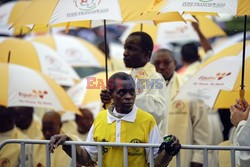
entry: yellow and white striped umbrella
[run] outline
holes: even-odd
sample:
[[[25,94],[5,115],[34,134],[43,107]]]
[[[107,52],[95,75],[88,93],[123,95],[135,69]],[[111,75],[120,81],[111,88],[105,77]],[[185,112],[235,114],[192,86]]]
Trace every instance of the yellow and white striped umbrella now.
[[[186,22],[168,22],[164,23],[161,23],[157,25],[158,26],[148,24],[144,24],[143,27],[142,31],[146,32],[151,35],[152,38],[155,44],[165,44],[173,42],[194,41],[199,41],[199,39],[198,35],[193,28],[190,22],[184,23]],[[200,28],[202,32],[205,36],[207,38],[211,38],[221,36],[226,36],[226,33],[212,20],[205,16],[198,16],[196,17],[199,23]],[[134,24],[134,25],[128,28],[123,34],[121,38],[124,41],[131,32],[140,31],[141,27],[142,26],[138,24]]]
[[[103,53],[95,46],[87,41],[80,38],[70,36],[66,35],[49,35],[45,36],[38,36],[31,40],[45,44],[56,50],[59,55],[67,62],[72,66],[76,66],[95,67],[104,67],[105,65],[105,57]]]
[[[147,21],[151,20],[168,21],[183,21],[183,19],[178,12],[173,12],[169,14],[159,14],[156,12],[144,12],[155,3],[151,0],[110,0],[106,1],[102,0],[88,0],[84,1],[80,0],[69,1],[59,0],[37,0],[31,2],[26,11],[15,21],[14,26],[27,25],[38,25],[42,26],[53,25],[57,25],[61,26],[64,25],[88,27],[92,27],[92,20],[106,20],[122,22],[135,21]],[[88,21],[86,22],[80,22],[82,21]]]
[[[162,13],[169,12],[178,11],[208,13],[216,13],[232,15],[236,16],[249,15],[250,13],[250,5],[249,1],[245,0],[197,0],[188,0],[190,1],[182,0],[162,0],[161,3],[157,4],[153,6],[154,10],[156,10]]]
[[[70,98],[62,88],[46,75],[37,71],[35,71],[26,67],[14,64],[0,63],[0,77],[1,75],[0,84],[0,104],[7,107],[18,106],[23,106],[40,107],[57,110],[64,111],[79,113],[79,111]]]
[[[30,32],[30,28],[28,27],[23,26],[21,27],[16,27],[12,29],[9,29],[9,27],[13,24],[15,20],[26,8],[31,2],[32,1],[13,1],[2,4],[0,7],[0,33],[3,34],[12,36],[13,35],[17,35],[26,34]]]
[[[21,65],[43,72],[55,80],[58,84],[66,86],[71,86],[81,79],[78,75],[70,65],[57,54],[54,50],[47,46],[43,44],[35,42],[31,42],[24,40],[16,38],[6,38],[0,40],[0,62],[7,62]]]

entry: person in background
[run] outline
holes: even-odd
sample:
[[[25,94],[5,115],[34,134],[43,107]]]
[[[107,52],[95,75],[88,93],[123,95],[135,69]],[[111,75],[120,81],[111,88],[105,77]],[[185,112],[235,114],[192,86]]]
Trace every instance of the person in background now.
[[[237,146],[250,146],[250,121],[249,113],[250,111],[250,106],[247,101],[243,99],[244,100],[237,100],[236,104],[232,105],[230,109],[231,115],[231,121],[232,123],[236,128],[234,135],[234,145]],[[250,151],[237,151],[236,154],[236,162],[239,167],[249,167],[250,161]]]
[[[153,48],[153,41],[151,37],[147,33],[143,32],[134,32],[129,35],[126,40],[124,46],[124,58],[123,58],[126,68],[132,68],[131,75],[134,79],[136,84],[136,94],[135,105],[140,108],[152,114],[155,119],[160,131],[161,135],[164,136],[167,132],[167,118],[168,98],[166,92],[166,86],[165,82],[163,78],[160,74],[155,71],[155,67],[149,62],[150,60]],[[102,102],[106,105],[111,103],[111,96],[109,95],[107,90],[102,90],[101,94],[101,98]]]
[[[59,113],[54,111],[49,111],[45,113],[42,119],[42,132],[43,136],[39,139],[42,140],[50,140],[51,136],[62,133],[61,132],[61,129],[62,125],[61,121],[61,117]],[[54,152],[56,153],[51,156],[51,167],[59,167],[57,166],[64,167],[69,167],[71,164],[71,160],[64,151],[63,152],[61,147]],[[37,144],[33,146],[33,160],[34,166],[45,167],[46,165],[46,146],[44,145],[37,145]]]
[[[201,61],[202,62],[203,62],[213,55],[212,47],[211,46],[209,42],[201,31],[197,22],[192,22],[192,25],[194,29],[197,33],[199,37],[201,46],[202,46],[206,54],[205,56],[201,58],[198,52],[198,48],[196,44],[194,43],[188,43],[182,46],[181,50],[182,62],[183,65],[177,72],[184,77],[185,80],[187,80],[199,69]]]
[[[134,105],[136,96],[135,87],[135,83],[132,77],[128,74],[121,72],[112,75],[108,81],[109,85],[108,88],[108,92],[114,102],[114,104],[107,110],[101,111],[95,119],[87,138],[87,142],[105,142],[128,143],[145,143],[158,144],[162,143],[160,150],[154,148],[155,166],[167,166],[170,161],[171,161],[172,157],[178,153],[180,149],[179,141],[173,136],[169,136],[170,141],[167,147],[167,142],[163,142],[154,119],[152,115],[138,108]],[[102,166],[123,166],[123,148],[117,147],[105,147],[103,153]],[[85,146],[84,148],[80,147],[77,147],[76,155],[76,159],[79,164],[87,166],[94,165],[97,160],[97,156],[98,150],[96,146]],[[129,148],[128,149],[128,166],[147,166],[149,161],[149,149],[139,148]],[[50,143],[50,151],[54,153],[56,147],[66,141],[71,140],[67,135],[56,135],[51,138]],[[71,147],[64,144],[63,149],[71,157]]]
[[[76,114],[75,119],[75,121],[77,125],[77,135],[81,140],[85,141],[88,135],[88,133],[94,121],[94,118],[92,113],[89,109],[85,108],[81,108],[80,111],[82,114],[82,116]]]
[[[41,123],[37,120],[35,120],[33,115],[34,111],[32,107],[11,107],[7,109],[11,112],[13,112],[13,118],[15,122],[16,127],[19,128],[20,131],[26,135],[31,139],[36,139],[41,137],[42,136],[41,129]]]
[[[13,118],[13,113],[9,111],[6,107],[2,106],[0,106],[0,143],[6,140],[11,139],[28,139],[28,137],[18,130],[15,126],[15,124],[12,118]],[[20,144],[6,144],[0,151],[0,166],[3,167],[7,166],[9,167],[13,167],[20,166],[21,164],[21,149]],[[29,167],[33,167],[32,160],[32,153],[30,145],[26,145],[26,153],[25,166]]]
[[[173,54],[170,50],[166,49],[160,49],[153,54],[152,60],[157,72],[161,73],[165,80],[167,85],[167,94],[169,98],[169,109],[167,124],[168,122],[168,133],[169,133],[179,137],[181,143],[185,144],[196,145],[208,145],[208,139],[209,133],[207,113],[209,109],[203,102],[197,100],[189,101],[183,101],[179,100],[174,102],[174,99],[181,87],[185,80],[180,75],[175,72],[176,66],[176,61]],[[189,151],[181,152],[181,162],[182,166],[189,167],[203,167],[203,155],[202,151],[198,150]],[[169,166],[174,167],[176,166],[176,161],[172,161]]]
[[[62,132],[66,134],[69,133],[74,135],[78,137],[83,141],[86,141],[87,136],[90,129],[93,123],[94,119],[94,117],[91,111],[87,108],[79,108],[79,110],[82,114],[83,115],[74,114],[74,119],[70,120],[69,120],[62,122],[63,126],[62,127]]]

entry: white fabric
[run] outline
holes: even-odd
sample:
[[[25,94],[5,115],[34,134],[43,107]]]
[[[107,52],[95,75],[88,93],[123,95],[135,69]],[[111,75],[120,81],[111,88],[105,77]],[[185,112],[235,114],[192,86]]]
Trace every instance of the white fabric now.
[[[204,100],[205,104],[212,108],[216,99],[220,89],[225,90],[232,90],[234,86],[235,82],[240,71],[241,66],[241,55],[237,56],[229,56],[216,60],[204,67],[193,75],[182,87],[179,94],[177,95],[176,99],[189,99],[191,98]],[[219,73],[224,73],[228,74],[226,75],[221,78],[217,75]],[[233,64],[233,66],[227,65],[221,65],[224,64]]]
[[[59,23],[72,21],[89,20],[105,20],[103,19],[109,20],[113,20],[122,21],[122,18],[120,8],[118,1],[119,0],[107,0],[109,1],[103,0],[93,0],[89,1],[73,0],[67,1],[63,0],[59,0],[59,1],[52,15],[50,20],[50,24],[54,24]]]
[[[53,37],[55,41],[56,49],[60,56],[67,62],[72,66],[89,66],[100,67],[100,65],[98,61],[88,47],[84,45],[83,41],[81,41],[75,38],[63,35],[54,35]]]
[[[236,15],[237,12],[238,0],[214,0],[202,0],[204,1],[191,0],[185,1],[187,0],[177,0],[179,1],[173,0],[168,0],[164,6],[162,7],[161,12],[180,11],[184,11],[209,12],[223,13],[231,15]]]
[[[63,110],[63,108],[59,101],[57,96],[54,92],[53,90],[40,73],[38,73],[35,71],[19,65],[11,64],[9,66],[8,97],[8,106],[31,106],[36,107],[53,108],[59,110]]]
[[[234,141],[234,145],[239,146],[250,146],[250,127],[250,116],[247,121],[244,121],[244,120],[239,123],[235,132]],[[249,167],[250,161],[250,151],[237,151],[236,153],[237,163],[239,166],[240,167]]]
[[[143,110],[152,114],[156,121],[158,127],[162,136],[166,135],[167,131],[167,123],[168,103],[168,96],[166,92],[167,92],[166,83],[161,74],[160,74],[155,71],[155,67],[150,63],[147,63],[144,67],[140,68],[136,68],[132,70],[131,75],[135,80],[135,83],[138,84],[137,74],[142,70],[146,73],[145,78],[142,79],[145,79],[148,83],[148,81],[152,83],[154,80],[153,88],[147,88],[147,84],[146,82],[146,87],[139,92],[140,91],[138,86],[137,84],[136,93],[135,105]],[[156,86],[158,85],[159,87]]]
[[[72,86],[75,84],[73,79],[80,80],[80,77],[78,75],[70,65],[56,53],[56,51],[45,45],[37,42],[32,42],[32,43],[36,50],[38,57],[40,61],[42,71],[56,81],[58,84],[68,86]]]
[[[6,25],[8,22],[11,12],[13,7],[15,6],[16,2],[12,2],[14,1],[10,2],[9,2],[1,5],[0,8],[0,23],[1,27],[2,25]]]

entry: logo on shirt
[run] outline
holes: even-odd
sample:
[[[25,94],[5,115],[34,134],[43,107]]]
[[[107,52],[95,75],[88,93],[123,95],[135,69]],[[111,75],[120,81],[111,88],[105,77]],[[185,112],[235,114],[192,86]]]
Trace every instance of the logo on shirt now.
[[[103,146],[102,153],[104,154],[108,152],[108,147]],[[100,141],[102,142],[108,142],[105,138]]]
[[[139,156],[143,155],[143,148],[135,147],[132,147],[128,148],[128,155],[131,156]],[[142,143],[141,140],[137,139],[133,139],[129,142],[132,143]]]
[[[5,158],[1,159],[0,160],[0,167],[10,167],[10,163],[9,159]]]
[[[183,101],[177,100],[179,101],[175,101],[173,104],[173,108],[178,112],[181,112],[185,107],[185,105]]]

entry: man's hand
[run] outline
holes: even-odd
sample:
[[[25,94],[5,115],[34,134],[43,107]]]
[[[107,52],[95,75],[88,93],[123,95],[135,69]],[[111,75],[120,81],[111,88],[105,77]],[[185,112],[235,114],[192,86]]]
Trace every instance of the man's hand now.
[[[102,89],[100,96],[102,103],[107,104],[109,104],[111,101],[111,97],[107,89],[103,90]]]
[[[190,167],[203,167],[203,164],[195,162],[191,162],[190,165]]]
[[[230,107],[231,117],[230,117],[232,124],[236,127],[238,126],[239,122],[243,120],[247,120],[249,115],[250,107],[249,105],[245,110],[245,106],[241,105],[238,103]]]
[[[165,141],[161,144],[159,151],[160,153],[162,149],[165,149],[166,153],[167,153],[172,156],[175,156],[180,151],[181,145],[179,142],[179,138],[178,140],[175,136],[169,135],[165,137],[164,138]]]
[[[65,141],[69,140],[69,137],[67,135],[59,134],[57,135],[55,135],[51,137],[49,145],[49,149],[50,153],[53,153],[56,148],[60,145],[64,143]]]

